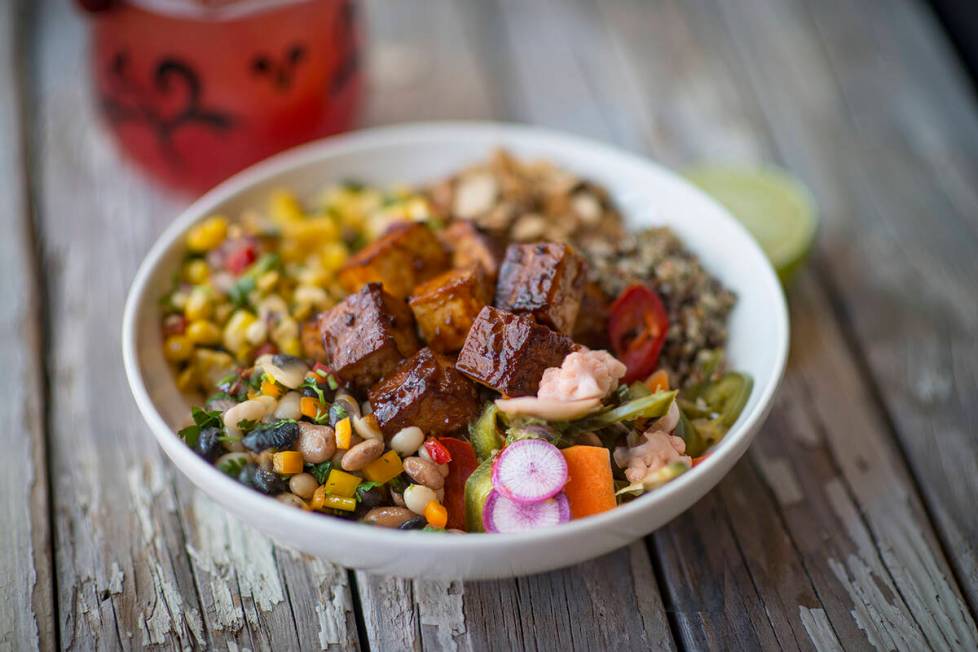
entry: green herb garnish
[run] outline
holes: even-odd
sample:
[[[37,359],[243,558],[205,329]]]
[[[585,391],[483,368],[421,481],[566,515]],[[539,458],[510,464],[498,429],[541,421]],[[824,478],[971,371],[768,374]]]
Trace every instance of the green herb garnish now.
[[[177,434],[192,448],[196,447],[200,432],[209,427],[223,428],[221,412],[217,411],[209,411],[203,408],[194,406],[192,410],[193,425],[187,427],[180,430]]]
[[[237,478],[243,469],[249,462],[249,456],[245,453],[240,453],[227,456],[220,462],[216,465],[218,469],[233,478]]]
[[[256,289],[256,279],[263,274],[276,268],[280,265],[280,259],[278,255],[273,253],[266,253],[247,269],[235,282],[228,291],[228,297],[235,307],[241,308],[249,306],[249,294]]]
[[[309,389],[315,393],[318,398],[320,403],[325,404],[327,401],[323,390],[319,385],[314,377],[310,376],[306,376],[301,386],[302,389]]]
[[[307,465],[306,468],[308,472],[312,474],[320,485],[324,484],[329,474],[333,467],[333,463],[330,459],[321,463],[314,465]]]

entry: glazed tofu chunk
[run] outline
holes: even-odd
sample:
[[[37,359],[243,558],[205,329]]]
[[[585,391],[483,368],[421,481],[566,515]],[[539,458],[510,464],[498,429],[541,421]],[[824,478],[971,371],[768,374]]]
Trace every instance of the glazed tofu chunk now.
[[[348,296],[340,303],[320,316],[319,326],[327,362],[338,377],[361,389],[368,388],[397,366],[403,358],[414,354],[419,348],[412,315],[406,303],[383,290],[380,283],[368,283],[357,292]]]
[[[596,281],[588,281],[584,288],[580,307],[572,335],[573,340],[593,349],[611,349],[607,330],[610,307],[612,300]]]
[[[430,228],[423,224],[415,222],[401,222],[391,226],[385,234],[358,252],[346,262],[339,272],[340,283],[349,292],[355,292],[368,283],[375,282],[382,283],[385,291],[400,300],[408,297],[416,285],[429,279],[448,268],[450,262],[448,253]]]
[[[482,231],[472,223],[467,221],[455,221],[438,235],[451,256],[452,266],[459,269],[474,266],[482,267],[488,278],[494,283],[505,252],[503,244],[495,237]]]
[[[409,302],[422,337],[433,350],[443,353],[457,352],[461,347],[472,324],[482,308],[492,301],[492,287],[482,267],[470,267],[444,273],[418,286]]]
[[[471,328],[456,362],[456,368],[471,379],[509,397],[535,395],[545,369],[560,366],[567,355],[577,347],[570,338],[534,321],[532,317],[511,313],[487,306],[480,312]]]
[[[562,243],[534,243],[530,244],[512,244],[507,249],[505,258],[501,266],[496,288],[495,307],[519,314],[531,314],[537,321],[565,334],[571,334],[578,314],[586,278],[586,265],[583,257],[570,246]]]
[[[480,405],[475,384],[454,368],[452,359],[437,353],[426,347],[399,365],[369,391],[369,400],[381,429],[388,438],[404,427],[417,426],[427,434],[436,435],[448,435],[465,431],[469,422],[477,418],[480,412]]]

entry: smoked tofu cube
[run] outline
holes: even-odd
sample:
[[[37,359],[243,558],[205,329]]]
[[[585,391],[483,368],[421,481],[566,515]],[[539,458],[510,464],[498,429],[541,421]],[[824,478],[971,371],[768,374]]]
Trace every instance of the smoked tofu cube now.
[[[473,322],[483,307],[492,301],[492,287],[481,267],[471,267],[466,269],[453,270],[440,275],[418,286],[409,302],[422,337],[433,350],[443,353],[457,352],[461,347]]]
[[[565,334],[571,334],[578,314],[586,278],[586,262],[570,245],[559,243],[533,243],[529,244],[512,244],[507,249],[505,258],[501,266],[496,288],[495,307],[519,314],[532,315],[537,321]]]
[[[428,435],[447,435],[465,432],[469,423],[478,417],[481,408],[477,393],[476,385],[454,368],[452,358],[436,353],[426,346],[410,358],[402,362],[369,391],[369,399],[380,428],[387,437],[394,435],[401,429],[410,426],[417,426]]]
[[[608,333],[608,318],[612,301],[596,281],[588,281],[584,288],[580,307],[572,335],[574,341],[593,349],[611,349]]]
[[[446,248],[450,252],[452,267],[459,269],[474,266],[481,267],[488,277],[494,282],[498,275],[499,267],[505,253],[505,248],[501,241],[489,234],[482,231],[475,225],[468,221],[456,221],[440,232],[439,236]]]
[[[339,272],[339,282],[349,292],[355,292],[368,283],[375,282],[382,283],[385,291],[396,298],[405,299],[410,295],[415,286],[433,277],[448,268],[450,263],[449,255],[431,229],[423,224],[415,222],[401,222],[391,226],[385,234],[348,259]]]
[[[545,368],[561,366],[564,358],[577,347],[570,338],[534,321],[532,317],[511,313],[487,306],[480,312],[471,328],[456,362],[456,368],[471,379],[509,397],[536,395]]]
[[[380,283],[369,283],[320,316],[319,324],[327,363],[339,378],[361,389],[366,389],[397,366],[403,358],[413,355],[419,348],[412,313],[405,302],[385,292]]]
[[[300,332],[300,339],[303,357],[312,360],[325,363],[326,359],[326,355],[320,330],[318,318],[312,318],[302,324]]]

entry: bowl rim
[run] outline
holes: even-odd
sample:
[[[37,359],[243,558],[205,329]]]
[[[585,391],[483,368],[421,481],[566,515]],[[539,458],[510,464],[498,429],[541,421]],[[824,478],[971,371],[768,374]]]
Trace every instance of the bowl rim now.
[[[506,122],[453,120],[409,123],[363,129],[314,141],[276,154],[228,178],[193,202],[159,235],[142,262],[131,284],[124,311],[122,327],[122,348],[125,371],[136,404],[157,441],[182,473],[187,465],[211,476],[212,484],[208,487],[197,486],[205,493],[226,495],[246,511],[272,516],[282,527],[317,530],[324,537],[366,538],[381,544],[404,544],[409,538],[422,537],[427,550],[477,551],[482,546],[571,539],[602,528],[609,528],[664,504],[708,480],[710,469],[729,463],[727,468],[704,492],[714,488],[744,452],[770,409],[785,372],[789,342],[789,327],[787,306],[773,267],[744,226],[722,206],[678,174],[645,157],[591,139],[547,128]],[[429,139],[464,132],[526,138],[540,145],[551,144],[618,160],[633,167],[644,167],[657,174],[671,177],[714,207],[742,235],[750,255],[761,260],[763,272],[755,281],[773,298],[771,317],[777,338],[768,345],[776,348],[773,381],[764,388],[752,411],[741,417],[712,453],[697,466],[698,473],[685,473],[642,497],[608,511],[552,527],[517,533],[468,533],[462,537],[446,533],[393,530],[315,514],[288,505],[243,486],[195,454],[167,424],[152,402],[140,371],[136,346],[139,311],[149,282],[165,254],[190,227],[221,204],[269,178],[324,159],[365,148]]]

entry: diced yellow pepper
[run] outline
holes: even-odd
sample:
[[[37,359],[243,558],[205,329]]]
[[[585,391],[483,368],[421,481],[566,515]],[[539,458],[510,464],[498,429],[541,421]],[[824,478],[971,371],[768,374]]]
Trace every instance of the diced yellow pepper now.
[[[326,495],[326,490],[325,485],[320,485],[314,492],[309,504],[313,510],[319,510],[323,507],[323,503]]]
[[[362,480],[358,477],[335,468],[330,471],[325,486],[327,494],[349,498],[354,496],[357,487]]]
[[[228,226],[228,219],[222,216],[213,216],[206,219],[192,228],[187,235],[187,245],[192,251],[200,253],[212,250],[222,243],[227,234]]]
[[[273,469],[276,473],[290,475],[301,473],[303,469],[303,457],[301,453],[294,451],[282,451],[273,454]]]
[[[326,494],[323,499],[322,508],[329,508],[352,512],[356,510],[356,500],[353,498],[349,498]]]
[[[396,451],[391,450],[376,460],[367,465],[362,471],[364,475],[368,480],[382,484],[387,482],[403,472],[403,468],[402,461]]]
[[[350,417],[346,417],[337,423],[335,429],[336,447],[342,450],[346,450],[350,448],[352,436],[352,425]]]
[[[447,523],[447,509],[435,500],[431,500],[424,509],[424,516],[430,526],[438,528],[444,528]]]
[[[302,415],[315,420],[320,414],[321,408],[321,404],[317,398],[307,396],[300,399],[300,411]]]
[[[282,395],[283,391],[275,382],[266,378],[266,379],[262,381],[260,388],[263,395],[270,396],[273,398],[277,398]]]

